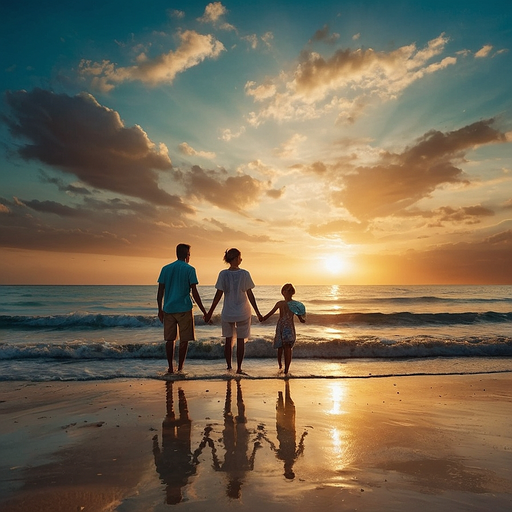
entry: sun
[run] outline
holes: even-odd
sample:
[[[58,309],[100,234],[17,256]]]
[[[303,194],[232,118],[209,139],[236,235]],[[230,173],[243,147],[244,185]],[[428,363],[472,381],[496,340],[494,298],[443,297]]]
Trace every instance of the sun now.
[[[341,274],[347,271],[349,266],[348,261],[344,258],[337,255],[333,255],[324,259],[324,265],[326,270],[332,274]]]

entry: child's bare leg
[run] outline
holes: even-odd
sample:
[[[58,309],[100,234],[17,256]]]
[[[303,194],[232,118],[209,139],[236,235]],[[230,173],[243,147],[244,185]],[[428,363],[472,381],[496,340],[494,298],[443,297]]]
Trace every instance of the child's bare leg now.
[[[226,337],[224,350],[225,358],[228,370],[231,370],[232,349],[232,337]]]
[[[282,369],[282,356],[283,350],[281,346],[279,349],[278,347],[277,356],[279,369]]]
[[[292,347],[288,345],[284,345],[284,358],[285,364],[284,373],[287,374],[291,363],[292,355]]]
[[[244,357],[245,347],[244,338],[237,338],[237,373],[242,373],[242,364]]]

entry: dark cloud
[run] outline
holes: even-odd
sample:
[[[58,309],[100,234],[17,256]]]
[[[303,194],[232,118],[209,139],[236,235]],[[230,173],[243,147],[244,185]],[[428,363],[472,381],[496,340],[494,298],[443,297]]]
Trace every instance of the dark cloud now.
[[[36,211],[44,213],[49,213],[64,217],[79,217],[85,215],[85,213],[78,209],[67,206],[57,202],[48,200],[44,201],[34,200],[28,201],[22,201],[26,206]]]
[[[329,26],[326,24],[321,29],[317,30],[309,42],[314,42],[318,41],[325,42],[331,44],[335,43],[339,38],[339,34],[334,33],[330,34]]]
[[[91,198],[85,198],[84,203],[89,209],[98,212],[106,212],[122,214],[129,214],[131,213],[144,216],[150,218],[156,218],[159,213],[159,209],[153,205],[145,202],[143,203],[134,201],[124,200],[117,198],[111,199],[104,201]]]
[[[261,195],[263,193],[269,189],[268,183],[260,181],[246,174],[231,176],[224,170],[219,171],[213,170],[205,170],[198,166],[193,166],[190,171],[182,174],[182,178],[187,189],[188,194],[200,200],[205,200],[222,209],[241,213],[245,208],[257,202]]]
[[[42,182],[52,184],[57,186],[58,190],[63,192],[67,192],[73,195],[90,195],[91,191],[86,188],[82,186],[77,185],[67,184],[61,179],[57,177],[52,177],[43,171],[41,171],[40,176]]]
[[[182,210],[186,209],[179,198],[159,188],[157,171],[169,171],[172,165],[165,146],[157,148],[140,126],[125,127],[118,113],[99,104],[91,95],[83,93],[73,97],[63,94],[56,94],[40,89],[35,89],[31,92],[22,91],[6,92],[6,100],[10,110],[10,115],[2,117],[14,137],[30,141],[18,148],[18,154],[26,160],[36,160],[77,177],[86,184],[101,189],[143,199],[159,205],[171,206]]]
[[[211,224],[220,230],[221,236],[216,233],[214,238],[221,238],[232,245],[241,242],[263,243],[271,241],[270,237],[266,235],[253,235],[240,230],[236,230],[219,221],[212,218],[208,220]]]
[[[474,283],[489,284],[512,284],[512,275],[509,270],[512,266],[512,230],[508,229],[499,233],[494,234],[479,241],[470,243],[447,244],[425,252],[412,251],[405,255],[390,262],[389,270],[391,281],[396,273],[396,279],[417,283],[420,278],[431,282],[462,284]],[[378,260],[381,264],[385,262],[386,257],[381,255]]]
[[[273,199],[279,199],[283,194],[285,190],[285,187],[280,188],[282,189],[275,189],[267,190],[266,195]]]
[[[442,207],[436,212],[439,216],[439,222],[450,222],[471,224],[475,224],[481,222],[481,218],[495,215],[494,211],[480,205],[464,207],[455,209],[450,207]]]
[[[21,200],[16,198],[11,201],[0,197],[0,238],[0,247],[75,253],[120,255],[125,256],[152,256],[169,251],[169,247],[186,232],[186,239],[198,241],[204,238],[204,231],[193,222],[187,224],[184,219],[177,216],[175,210],[168,208],[157,208],[145,203],[115,199],[107,201],[100,201],[87,197],[82,205],[68,206],[53,201]]]
[[[428,132],[411,147],[406,148],[404,152],[398,154],[388,153],[383,154],[379,162],[372,166],[358,167],[353,171],[343,176],[340,180],[344,186],[343,190],[333,193],[334,202],[343,204],[353,215],[362,220],[388,216],[406,208],[432,193],[438,187],[445,184],[468,183],[460,166],[466,152],[479,145],[506,141],[505,135],[492,127],[493,119],[478,122],[455,131],[446,133],[435,131]]]

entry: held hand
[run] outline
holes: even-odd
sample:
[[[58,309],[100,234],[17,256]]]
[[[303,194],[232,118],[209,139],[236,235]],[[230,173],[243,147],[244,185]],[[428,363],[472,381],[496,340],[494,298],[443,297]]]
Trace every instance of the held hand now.
[[[163,323],[164,318],[164,314],[163,310],[159,310],[158,313],[158,317],[161,323]]]

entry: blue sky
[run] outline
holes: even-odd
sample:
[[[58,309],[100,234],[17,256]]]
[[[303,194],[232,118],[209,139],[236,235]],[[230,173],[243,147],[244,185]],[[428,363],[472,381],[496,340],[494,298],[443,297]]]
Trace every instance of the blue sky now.
[[[0,21],[3,52],[0,57],[0,263],[0,283],[153,283],[159,266],[174,257],[174,246],[181,241],[192,244],[192,260],[203,284],[214,283],[225,249],[234,246],[243,251],[244,263],[261,283],[405,284],[410,283],[509,283],[512,258],[512,96],[510,92],[512,28],[511,2],[396,2],[383,2],[195,2],[93,2],[79,6],[64,2],[2,3]]]

